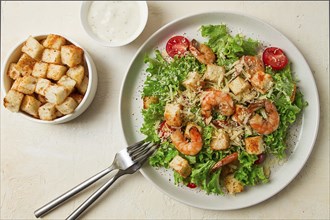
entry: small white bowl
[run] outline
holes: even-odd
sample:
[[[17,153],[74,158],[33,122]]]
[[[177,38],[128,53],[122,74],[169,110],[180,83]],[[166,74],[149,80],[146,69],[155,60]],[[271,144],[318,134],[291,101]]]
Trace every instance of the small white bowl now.
[[[102,39],[95,34],[89,24],[88,19],[89,10],[93,1],[85,1],[83,2],[82,2],[80,14],[81,23],[84,29],[89,36],[94,40],[100,44],[104,46],[111,47],[117,47],[126,45],[132,42],[133,41],[141,34],[145,27],[148,19],[148,9],[147,2],[145,1],[134,1],[138,4],[139,14],[140,14],[139,18],[136,18],[132,17],[132,19],[139,19],[139,25],[137,29],[134,33],[133,35],[122,41],[118,42],[114,41],[110,42]]]
[[[51,121],[47,121],[35,118],[21,111],[17,112],[18,113],[13,113],[38,123],[51,124],[58,124],[70,121],[77,117],[85,111],[91,103],[94,98],[96,92],[98,79],[97,76],[97,71],[94,63],[88,52],[84,50],[80,45],[65,36],[58,34],[64,37],[69,42],[83,49],[84,51],[84,55],[85,67],[87,69],[88,75],[89,80],[87,90],[82,101],[79,104],[73,113],[60,117]],[[1,83],[2,91],[4,95],[2,96],[4,97],[10,89],[13,81],[7,74],[8,69],[11,63],[16,63],[21,55],[22,54],[21,50],[28,36],[27,36],[25,40],[16,45],[11,51],[5,60],[3,66],[1,73]],[[45,39],[48,35],[38,35],[33,37],[38,40]],[[3,102],[1,99],[1,103]]]

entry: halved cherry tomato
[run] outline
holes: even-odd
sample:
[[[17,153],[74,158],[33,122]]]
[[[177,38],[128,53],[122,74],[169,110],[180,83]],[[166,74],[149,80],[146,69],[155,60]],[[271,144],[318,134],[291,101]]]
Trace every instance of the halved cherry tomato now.
[[[263,60],[264,64],[272,67],[272,69],[276,70],[280,70],[284,68],[287,64],[288,63],[288,59],[284,53],[280,48],[274,47],[269,47],[268,49],[267,47],[263,53]]]
[[[193,183],[189,183],[188,182],[187,187],[192,188],[196,188],[197,186],[197,185]]]
[[[167,43],[166,46],[166,52],[167,52],[169,56],[173,58],[176,55],[183,56],[186,51],[187,53],[190,43],[188,39],[182,36],[175,36],[171,38],[170,38]]]

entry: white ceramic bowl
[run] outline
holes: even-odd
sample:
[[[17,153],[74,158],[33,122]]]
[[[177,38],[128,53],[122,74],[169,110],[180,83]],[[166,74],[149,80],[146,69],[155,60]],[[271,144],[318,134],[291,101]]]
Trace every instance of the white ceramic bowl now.
[[[147,2],[145,1],[135,1],[138,5],[140,14],[140,18],[133,18],[135,19],[139,19],[139,25],[137,29],[134,33],[134,34],[129,37],[126,39],[120,42],[112,41],[113,42],[106,41],[97,36],[92,30],[88,22],[88,15],[90,7],[93,2],[94,1],[83,1],[81,7],[80,15],[81,23],[84,29],[89,36],[94,40],[100,44],[104,46],[111,47],[117,47],[126,45],[132,42],[133,41],[141,34],[145,27],[148,19],[148,9]]]
[[[91,103],[94,97],[96,92],[98,79],[97,76],[97,71],[94,63],[88,52],[84,50],[80,45],[69,38],[60,34],[58,34],[65,38],[71,43],[83,49],[84,51],[85,70],[86,68],[87,70],[89,80],[87,90],[82,101],[79,104],[73,113],[57,118],[52,121],[48,121],[37,119],[21,111],[17,112],[18,113],[13,113],[33,121],[46,124],[58,124],[70,121],[77,117],[85,111]],[[11,63],[16,63],[21,55],[22,54],[21,49],[23,47],[24,43],[28,37],[28,36],[24,40],[15,46],[8,55],[3,64],[3,67],[1,71],[1,84],[3,95],[3,99],[7,93],[10,89],[13,81],[7,74],[8,69]],[[48,35],[38,35],[33,38],[40,40],[44,39]]]

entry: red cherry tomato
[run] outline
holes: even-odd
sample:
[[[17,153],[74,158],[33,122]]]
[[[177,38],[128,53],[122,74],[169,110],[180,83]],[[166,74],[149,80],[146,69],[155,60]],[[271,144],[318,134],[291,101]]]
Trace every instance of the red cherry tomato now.
[[[276,70],[280,70],[284,68],[287,64],[288,63],[288,59],[284,53],[280,48],[274,47],[269,47],[268,49],[267,47],[263,53],[263,60],[264,64],[272,67],[272,69]]]
[[[196,188],[197,186],[197,185],[193,183],[189,183],[188,182],[187,187],[192,188]]]
[[[170,38],[167,43],[166,46],[166,51],[171,58],[172,56],[172,58],[176,55],[183,56],[186,51],[187,53],[187,51],[189,47],[190,43],[188,39],[182,36],[175,36],[171,38]]]

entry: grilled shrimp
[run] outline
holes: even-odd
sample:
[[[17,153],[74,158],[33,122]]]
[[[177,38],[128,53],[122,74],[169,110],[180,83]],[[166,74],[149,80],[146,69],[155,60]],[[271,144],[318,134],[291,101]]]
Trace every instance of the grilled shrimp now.
[[[221,114],[228,116],[232,115],[234,112],[234,103],[231,97],[228,93],[223,92],[219,90],[211,90],[209,91],[205,91],[201,101],[201,112],[203,116],[207,118],[211,116],[212,110],[215,107],[219,107]]]
[[[177,130],[171,134],[171,140],[177,150],[183,154],[192,156],[198,154],[201,150],[203,145],[202,136],[200,132],[196,126],[190,126],[189,131],[188,130],[190,141],[186,140],[184,136],[180,130]]]
[[[193,38],[189,47],[189,51],[195,56],[198,61],[204,64],[211,64],[215,62],[216,57],[214,53],[211,48],[204,44],[200,44],[194,39]]]
[[[249,110],[253,112],[263,107],[265,108],[266,116],[267,114],[267,119],[264,119],[261,115],[257,114],[254,115],[249,121],[249,123],[253,130],[260,134],[265,134],[265,135],[269,134],[273,132],[278,128],[280,120],[276,107],[273,103],[268,100],[263,100],[262,102],[254,103],[250,104],[249,109]]]

